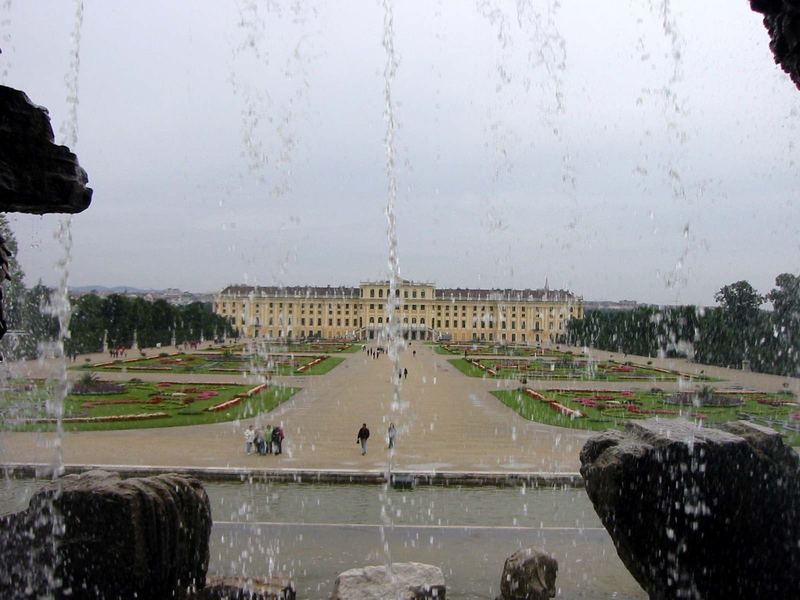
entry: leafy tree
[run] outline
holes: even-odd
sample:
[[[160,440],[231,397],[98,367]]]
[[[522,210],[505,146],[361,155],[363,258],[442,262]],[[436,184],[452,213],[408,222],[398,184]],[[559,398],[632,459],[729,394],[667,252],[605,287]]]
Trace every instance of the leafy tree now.
[[[47,313],[46,308],[50,301],[51,291],[40,282],[28,291],[24,284],[24,274],[16,258],[18,246],[6,216],[0,215],[0,233],[10,254],[8,258],[8,270],[10,278],[3,287],[3,307],[9,333],[0,342],[0,350],[4,356],[11,360],[26,358],[35,358],[38,354],[39,345],[43,342],[55,339],[58,335],[58,327],[56,319]]]
[[[759,308],[765,299],[746,281],[742,280],[722,287],[715,296],[715,300],[721,305],[723,317],[723,326],[728,329],[722,334],[731,346],[728,358],[729,364],[738,366],[745,358],[751,358],[751,349],[755,348],[759,341],[763,336],[758,333],[756,325],[760,314]]]
[[[786,272],[777,276],[775,282],[775,286],[766,297],[773,304],[775,320],[779,323],[788,328],[794,328],[796,331],[800,322],[800,277]]]
[[[764,297],[758,294],[751,284],[743,280],[722,287],[715,296],[715,300],[720,304],[729,320],[737,325],[746,326],[757,318],[760,306],[764,303]]]
[[[774,306],[773,319],[773,335],[770,341],[773,347],[772,358],[782,373],[793,375],[800,375],[800,277],[786,272],[776,277],[775,286],[766,297]]]
[[[88,294],[72,300],[72,316],[70,322],[70,337],[67,343],[68,352],[97,352],[103,350],[103,341],[106,334],[106,322],[104,318],[103,300],[94,294]]]
[[[3,287],[2,292],[2,307],[7,329],[12,334],[0,341],[0,349],[5,357],[15,358],[15,347],[19,341],[18,336],[22,328],[22,309],[25,299],[24,274],[16,258],[18,250],[17,242],[5,215],[0,215],[0,237],[8,251],[6,255],[8,280],[0,279],[0,283]]]

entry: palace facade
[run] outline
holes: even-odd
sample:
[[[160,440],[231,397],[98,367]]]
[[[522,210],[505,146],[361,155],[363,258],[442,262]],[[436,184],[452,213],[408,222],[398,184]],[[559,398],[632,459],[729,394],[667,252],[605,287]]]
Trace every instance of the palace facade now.
[[[399,328],[405,339],[418,340],[481,341],[512,344],[545,344],[558,342],[565,333],[567,320],[584,317],[583,300],[569,291],[542,289],[437,289],[434,284],[400,280],[395,291],[395,312]],[[214,298],[214,312],[229,319],[244,337],[282,339],[346,339],[369,340],[382,338],[387,329],[387,317],[390,288],[388,281],[362,282],[358,287],[271,287],[232,285],[225,288]]]

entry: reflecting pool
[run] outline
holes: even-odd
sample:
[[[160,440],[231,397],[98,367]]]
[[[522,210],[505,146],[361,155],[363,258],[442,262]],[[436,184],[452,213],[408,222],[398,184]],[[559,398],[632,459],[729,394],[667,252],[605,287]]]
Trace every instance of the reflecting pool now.
[[[521,547],[537,546],[557,556],[559,598],[608,598],[638,600],[648,598],[618,559],[612,541],[600,523],[585,492],[580,489],[535,489],[516,487],[445,487],[421,486],[411,490],[394,490],[372,485],[273,484],[272,483],[205,483],[213,513],[209,574],[252,575],[282,574],[294,579],[299,598],[328,598],[337,574],[350,568],[393,561],[415,561],[438,565],[445,574],[448,599],[494,599],[498,593],[504,559]],[[24,508],[31,494],[42,483],[29,480],[0,479],[0,514]]]

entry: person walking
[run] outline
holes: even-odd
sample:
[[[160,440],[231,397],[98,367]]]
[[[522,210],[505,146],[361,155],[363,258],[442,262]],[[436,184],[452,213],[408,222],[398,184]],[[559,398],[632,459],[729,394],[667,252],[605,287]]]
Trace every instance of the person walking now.
[[[280,455],[282,452],[282,444],[284,437],[282,428],[277,424],[272,431],[272,441],[275,447],[275,455]]]
[[[396,433],[396,428],[393,422],[390,423],[387,434],[388,436],[388,449],[392,449],[394,448]]]
[[[363,423],[361,428],[359,429],[356,442],[361,445],[361,453],[363,457],[367,452],[367,447],[368,439],[370,435],[369,429],[367,427],[366,423]]]
[[[403,370],[403,378],[406,379],[407,379],[408,371],[407,367],[406,369],[405,367]]]
[[[263,456],[266,452],[266,444],[264,436],[264,432],[260,429],[256,429],[254,437],[254,444],[256,453]]]
[[[271,424],[267,424],[264,431],[265,449],[266,454],[272,454],[273,450],[272,436],[273,428]]]
[[[253,426],[249,425],[245,431],[244,434],[246,445],[246,454],[252,454],[253,445],[255,437],[255,432]]]

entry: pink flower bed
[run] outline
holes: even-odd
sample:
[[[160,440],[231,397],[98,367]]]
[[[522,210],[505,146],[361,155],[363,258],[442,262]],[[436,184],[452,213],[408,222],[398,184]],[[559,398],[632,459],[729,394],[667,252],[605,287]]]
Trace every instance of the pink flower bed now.
[[[583,413],[578,410],[572,409],[565,406],[557,402],[553,401],[549,403],[551,407],[555,408],[557,410],[562,414],[571,418],[581,418],[585,416]]]

